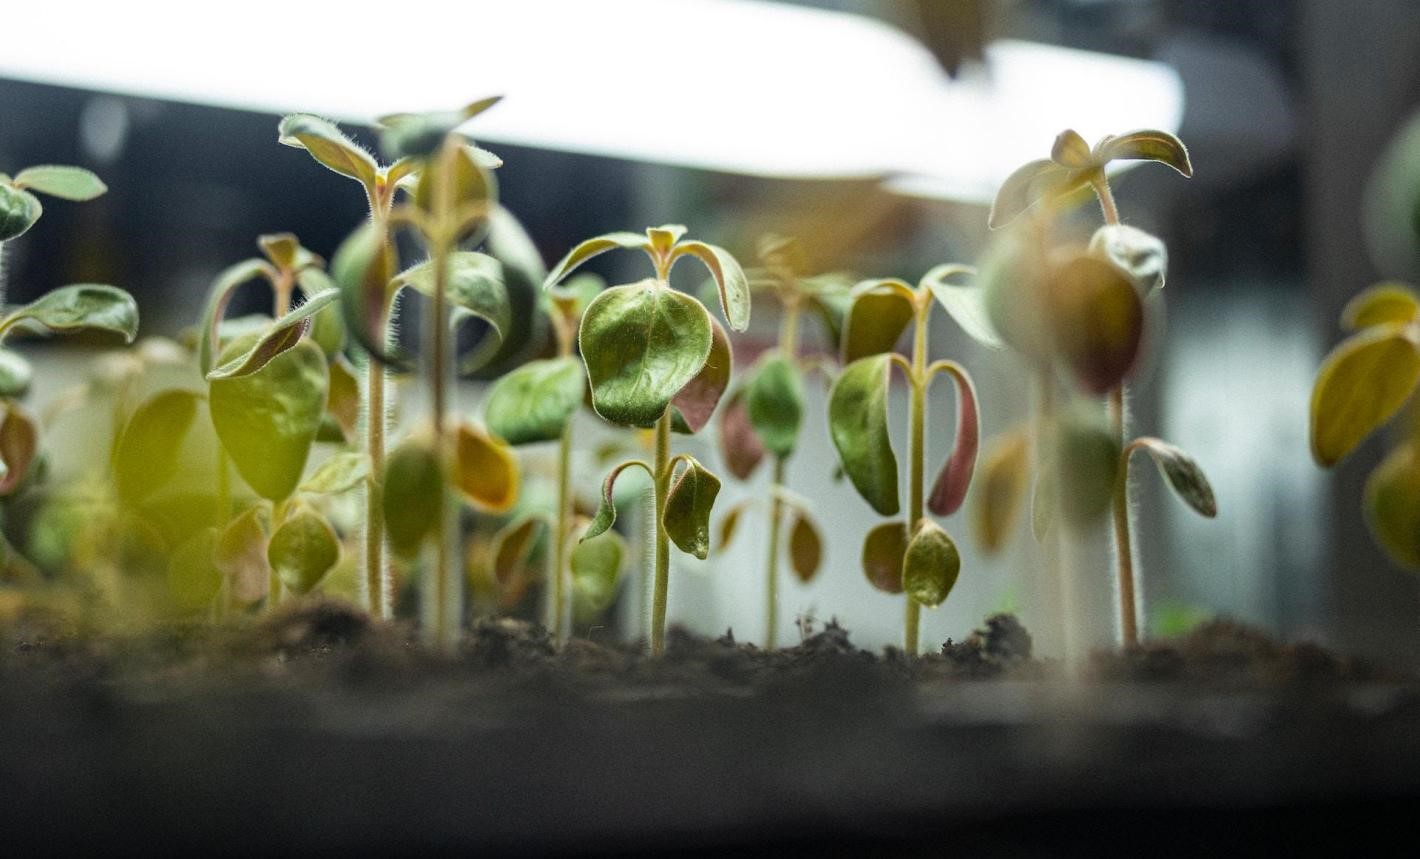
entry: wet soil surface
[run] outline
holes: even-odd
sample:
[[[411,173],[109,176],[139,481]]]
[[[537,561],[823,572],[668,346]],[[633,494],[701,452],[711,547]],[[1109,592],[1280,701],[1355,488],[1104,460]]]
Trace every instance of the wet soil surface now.
[[[575,640],[559,652],[539,628],[509,620],[476,623],[457,654],[437,657],[417,645],[404,625],[373,625],[349,607],[327,602],[297,606],[262,622],[224,629],[174,628],[139,638],[74,636],[37,622],[0,630],[0,850],[250,853],[385,852],[615,853],[640,850],[712,853],[757,848],[782,852],[1025,855],[1192,855],[1215,849],[1355,848],[1406,823],[1420,795],[1420,686],[1414,679],[1226,623],[1209,624],[1183,639],[1095,657],[1077,681],[1032,656],[1030,634],[1011,616],[991,616],[972,636],[910,662],[893,650],[873,654],[853,646],[847,630],[831,625],[780,651],[674,632],[664,660],[648,660],[633,646]]]

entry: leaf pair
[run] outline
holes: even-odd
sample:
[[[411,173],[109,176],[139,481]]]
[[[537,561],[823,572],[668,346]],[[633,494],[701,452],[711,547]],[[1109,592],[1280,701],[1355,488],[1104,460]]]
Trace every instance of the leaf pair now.
[[[95,174],[82,168],[58,165],[42,165],[23,169],[13,178],[0,174],[0,243],[24,235],[43,214],[43,206],[33,192],[71,201],[87,201],[104,194],[108,188]]]
[[[708,557],[710,546],[710,515],[721,485],[720,480],[691,456],[681,455],[685,465],[674,479],[666,496],[661,522],[669,538],[681,551],[703,560]],[[581,538],[584,542],[607,532],[614,524],[617,514],[614,498],[615,481],[629,467],[638,466],[650,473],[650,468],[640,461],[629,461],[616,466],[604,480],[602,498],[595,516]]]
[[[791,568],[802,583],[809,584],[821,570],[824,551],[823,539],[819,528],[805,503],[787,491],[776,487],[779,494],[777,500],[789,507],[792,512],[786,546]],[[746,499],[731,507],[720,521],[716,551],[721,553],[731,544],[740,520],[753,503],[753,499]]]
[[[902,522],[885,522],[870,530],[863,545],[862,565],[869,582],[878,590],[888,593],[906,593],[914,602],[927,607],[937,607],[948,597],[958,578],[961,564],[959,552],[949,535],[933,521],[924,519],[909,540],[907,525]]]

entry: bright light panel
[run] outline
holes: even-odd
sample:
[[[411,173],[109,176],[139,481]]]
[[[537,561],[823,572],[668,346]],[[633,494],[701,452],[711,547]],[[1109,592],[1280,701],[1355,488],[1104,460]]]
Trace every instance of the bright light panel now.
[[[1146,126],[1176,131],[1183,110],[1182,84],[1170,69],[1154,63],[1020,42],[991,44],[984,68],[953,82],[914,38],[871,18],[752,0],[525,0],[445,3],[420,0],[375,4],[251,0],[204,3],[143,0],[98,4],[44,0],[7,9],[0,76],[173,100],[276,112],[302,110],[360,123],[389,111],[451,108],[490,93],[508,96],[496,109],[476,119],[470,129],[480,140],[757,175],[796,178],[884,177],[900,190],[951,199],[986,201],[1011,168],[1043,154],[1058,131],[1073,126],[1088,138]]]

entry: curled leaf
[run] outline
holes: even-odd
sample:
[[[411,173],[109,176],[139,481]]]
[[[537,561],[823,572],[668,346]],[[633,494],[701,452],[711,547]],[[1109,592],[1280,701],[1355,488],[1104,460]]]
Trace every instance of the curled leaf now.
[[[274,276],[269,265],[259,259],[249,259],[235,264],[223,270],[214,281],[209,291],[202,318],[198,330],[198,352],[199,368],[204,376],[214,368],[222,345],[219,341],[219,330],[228,304],[234,291],[240,286],[258,277]]]
[[[386,346],[390,282],[395,275],[396,259],[393,247],[373,222],[366,222],[349,236],[336,251],[331,264],[331,274],[341,293],[339,303],[344,319],[346,329],[373,359],[396,370],[408,370],[413,366],[406,357],[389,352]]]
[[[1029,442],[1026,432],[1016,430],[997,438],[988,450],[983,463],[980,487],[974,507],[973,524],[977,541],[987,553],[994,553],[1002,548],[1019,513],[1029,484],[1030,470]]]
[[[823,542],[818,529],[809,516],[804,511],[798,511],[791,525],[789,535],[789,554],[792,568],[800,581],[807,584],[816,576],[821,566],[823,551]]]
[[[243,353],[227,360],[206,374],[209,380],[248,376],[260,370],[278,355],[295,346],[310,329],[312,317],[333,303],[338,298],[338,292],[332,289],[310,297],[307,301],[275,321],[269,329]]]
[[[508,443],[515,445],[560,439],[569,421],[583,402],[586,388],[585,372],[580,361],[571,356],[530,362],[500,378],[490,390],[486,401],[485,416],[489,430]]]
[[[1135,227],[1121,224],[1106,224],[1098,229],[1092,237],[1088,248],[1089,253],[1111,264],[1128,276],[1139,293],[1146,296],[1154,290],[1163,288],[1166,280],[1168,258],[1166,247],[1161,239]]]
[[[527,574],[534,551],[547,528],[547,523],[537,516],[527,516],[515,520],[502,527],[493,538],[493,572],[498,583],[506,588],[521,578],[530,578]]]
[[[975,469],[980,435],[980,425],[976,394],[971,378],[964,370],[951,373],[957,388],[957,415],[953,449],[935,480],[926,504],[928,511],[939,516],[947,516],[957,511],[963,503]]]
[[[975,268],[953,264],[943,264],[932,268],[922,279],[921,284],[927,288],[958,325],[974,340],[989,347],[997,348],[1004,344],[993,327],[986,309],[984,292],[978,285],[955,285],[949,282],[954,277],[975,275]]]
[[[853,289],[852,300],[844,326],[841,362],[848,364],[864,357],[892,351],[914,316],[913,292],[907,284],[896,280],[866,281]]]
[[[279,142],[285,145],[306,150],[319,162],[333,171],[357,180],[372,191],[376,183],[378,166],[371,155],[341,132],[335,124],[322,118],[308,114],[292,114],[283,118],[278,126]]]
[[[1089,168],[1092,164],[1092,153],[1090,147],[1080,134],[1072,129],[1067,129],[1059,134],[1053,144],[1051,154],[1051,160],[1064,167],[1074,169]]]
[[[881,523],[870,530],[865,539],[862,551],[862,564],[867,579],[878,590],[892,594],[903,593],[903,570],[908,541],[906,524],[899,521]]]
[[[1150,455],[1176,495],[1196,512],[1205,517],[1212,518],[1217,515],[1217,506],[1213,490],[1200,466],[1192,457],[1179,448],[1155,438],[1141,438],[1132,443],[1143,449]]]
[[[714,317],[707,315],[712,331],[712,344],[710,353],[700,371],[670,400],[675,419],[674,428],[683,433],[692,434],[700,431],[709,420],[729,384],[733,363],[733,356],[728,337],[724,329]]]
[[[778,457],[786,457],[792,454],[796,446],[804,409],[804,394],[802,377],[796,364],[789,358],[776,350],[763,357],[749,380],[746,391],[747,414],[756,434],[765,448]]]
[[[1175,136],[1162,130],[1140,130],[1105,138],[1095,148],[1095,161],[1101,165],[1113,160],[1149,160],[1167,164],[1185,177],[1192,177],[1193,170],[1186,146]]]
[[[516,455],[508,445],[490,436],[482,426],[465,421],[457,427],[454,484],[476,508],[491,513],[502,513],[507,511],[517,502],[520,471]]]
[[[339,559],[340,547],[334,529],[322,516],[308,509],[300,509],[280,524],[272,535],[267,550],[268,563],[288,590],[296,594],[304,595],[314,589]]]
[[[914,602],[930,608],[940,605],[948,596],[956,583],[960,571],[961,559],[955,544],[947,533],[933,521],[924,519],[906,548],[903,564],[903,589]]]
[[[1066,196],[1088,185],[1088,170],[1070,169],[1047,158],[1029,162],[1011,173],[1002,184],[994,198],[988,219],[990,229],[999,229],[1007,225],[1042,200]]]
[[[1313,390],[1310,409],[1310,436],[1312,455],[1324,467],[1332,467],[1369,435],[1395,415],[1411,395],[1420,379],[1420,352],[1409,325],[1393,323],[1366,328],[1337,346],[1320,367]]]
[[[630,232],[614,232],[583,241],[573,248],[563,259],[559,261],[547,275],[543,283],[545,289],[562,281],[574,270],[588,260],[607,251],[618,248],[648,248],[648,242],[645,236]]]
[[[721,481],[692,458],[687,457],[687,467],[680,472],[668,492],[662,517],[662,524],[671,541],[682,551],[703,560],[707,558],[710,546],[709,522],[714,502],[721,485]]]
[[[20,237],[39,219],[43,211],[42,205],[35,195],[4,182],[0,182],[0,243]]]
[[[456,324],[468,318],[482,319],[488,326],[486,337],[493,341],[491,345],[479,344],[474,354],[488,358],[496,354],[511,323],[511,308],[501,265],[489,255],[461,250],[446,257],[445,294],[452,308],[452,320]],[[396,288],[407,286],[427,296],[432,296],[435,282],[433,260],[419,264],[398,275],[393,282]],[[461,372],[472,372],[478,369],[481,362],[464,360],[460,368]]]
[[[55,333],[67,333],[85,330],[102,330],[121,334],[126,343],[132,343],[138,328],[138,311],[136,303],[128,293],[115,287],[97,284],[77,284],[59,288],[12,312],[0,322],[0,331],[5,331],[17,324],[36,324]]]
[[[731,329],[738,332],[745,331],[748,327],[751,310],[751,299],[748,279],[737,260],[724,248],[697,241],[692,241],[676,245],[673,261],[685,255],[695,256],[708,268],[717,286],[722,310]]]
[[[617,515],[614,498],[614,493],[616,481],[622,472],[633,466],[640,467],[650,473],[650,468],[643,462],[634,460],[621,463],[612,469],[603,482],[602,497],[595,515],[580,538],[581,541],[586,541],[606,532],[613,526]]]
[[[747,481],[762,460],[766,452],[750,421],[744,388],[738,388],[730,394],[720,414],[717,437],[722,461],[737,479]]]
[[[887,423],[890,360],[888,355],[880,354],[860,359],[850,364],[838,378],[831,389],[828,409],[830,432],[844,470],[861,496],[882,516],[895,515],[899,509],[897,461],[892,449]]]

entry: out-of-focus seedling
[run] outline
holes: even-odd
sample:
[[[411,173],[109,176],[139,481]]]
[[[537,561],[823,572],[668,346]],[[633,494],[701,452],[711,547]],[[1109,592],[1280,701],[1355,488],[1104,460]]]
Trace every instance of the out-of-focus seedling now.
[[[843,334],[842,357],[845,367],[831,388],[828,425],[844,471],[860,494],[879,515],[894,517],[900,513],[899,466],[890,442],[887,409],[892,365],[898,365],[909,386],[908,443],[908,500],[906,521],[888,521],[869,530],[861,556],[865,573],[875,588],[890,593],[906,593],[903,645],[909,656],[917,654],[921,606],[934,607],[946,600],[960,573],[960,556],[951,536],[926,514],[948,516],[961,507],[975,468],[980,430],[975,389],[968,372],[957,362],[944,359],[928,363],[928,324],[933,304],[940,301],[961,325],[972,325],[959,306],[950,280],[973,273],[969,267],[945,264],[930,271],[916,289],[897,279],[868,280],[855,287]],[[957,388],[957,422],[954,444],[929,493],[924,493],[926,458],[926,396],[932,380],[941,372],[951,377]],[[910,360],[893,350],[907,328],[913,332]]]
[[[1139,643],[1130,522],[1129,463],[1132,452],[1143,449],[1152,456],[1174,491],[1193,509],[1208,518],[1217,514],[1212,490],[1197,463],[1180,449],[1155,438],[1126,438],[1125,383],[1138,364],[1153,321],[1146,309],[1164,284],[1168,256],[1162,240],[1121,222],[1105,169],[1113,160],[1156,160],[1189,177],[1193,169],[1185,146],[1170,133],[1148,130],[1104,137],[1092,149],[1079,134],[1069,129],[1057,136],[1050,158],[1031,162],[1011,173],[998,192],[988,221],[993,229],[1004,227],[1042,201],[1046,210],[1089,188],[1097,197],[1106,222],[1085,247],[1051,247],[1049,210],[1002,237],[981,267],[986,315],[998,336],[1035,365],[1042,380],[1042,409],[1055,443],[1039,452],[1043,460],[1037,483],[1037,532],[1047,527],[1053,507],[1077,523],[1089,522],[1098,506],[1090,487],[1110,487],[1118,574],[1122,639],[1126,647]],[[1070,412],[1060,417],[1054,406],[1054,368],[1063,368],[1087,393],[1108,396],[1110,428],[1107,441],[1089,419]],[[998,483],[1001,487],[1020,486],[1007,475]],[[1004,514],[1015,507],[999,500],[995,504]],[[1004,458],[999,465],[1014,467]]]
[[[655,427],[655,458],[651,464],[634,459],[615,466],[604,482],[602,502],[582,542],[608,531],[617,516],[612,494],[617,477],[629,467],[643,467],[652,478],[655,503],[655,556],[650,644],[652,655],[663,654],[671,541],[682,551],[704,559],[710,550],[709,517],[721,481],[689,454],[670,455],[670,435],[677,421],[693,433],[706,424],[729,382],[732,359],[727,334],[699,301],[670,287],[669,278],[673,265],[684,256],[696,257],[708,268],[717,285],[721,308],[732,329],[740,332],[748,326],[751,300],[748,281],[739,263],[723,248],[697,241],[683,241],[684,226],[670,225],[648,229],[644,235],[622,231],[583,241],[556,265],[544,283],[550,289],[590,258],[615,248],[640,249],[650,257],[656,276],[637,283],[611,287],[592,300],[584,312],[579,329],[579,345],[590,383],[593,407],[605,420],[628,427]]]
[[[762,355],[739,385],[729,392],[717,426],[722,458],[736,478],[747,480],[767,454],[773,459],[773,473],[770,487],[765,601],[766,623],[764,646],[771,648],[777,645],[778,586],[784,507],[794,511],[787,544],[791,567],[800,581],[807,583],[819,573],[824,548],[820,530],[802,499],[785,489],[786,462],[796,448],[804,410],[804,373],[817,364],[800,355],[800,320],[807,311],[823,318],[835,347],[841,329],[843,308],[848,303],[849,281],[836,275],[809,276],[802,248],[792,239],[768,236],[760,245],[761,268],[748,272],[751,291],[772,296],[780,306],[778,346]],[[727,547],[751,498],[730,508],[721,522],[718,551]]]

